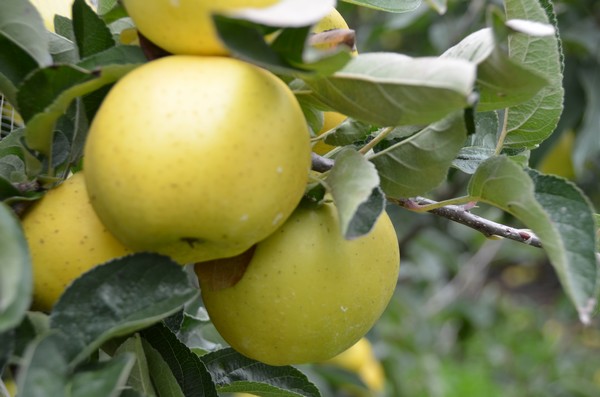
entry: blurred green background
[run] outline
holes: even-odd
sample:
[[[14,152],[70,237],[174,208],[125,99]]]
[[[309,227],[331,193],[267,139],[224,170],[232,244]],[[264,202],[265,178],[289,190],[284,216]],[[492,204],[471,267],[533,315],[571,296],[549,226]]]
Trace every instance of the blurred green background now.
[[[417,214],[398,208],[389,208],[396,225],[402,253],[401,272],[396,295],[379,322],[368,336],[385,371],[385,390],[378,394],[361,387],[357,377],[325,365],[304,368],[320,386],[325,396],[462,397],[535,397],[600,396],[600,323],[597,318],[589,328],[581,324],[574,309],[567,300],[543,251],[511,241],[489,240],[473,230],[429,214]],[[573,0],[554,2],[565,54],[565,111],[555,134],[531,154],[530,166],[574,180],[600,208],[600,2],[595,0]],[[356,33],[358,52],[392,51],[414,56],[438,55],[470,33],[484,27],[486,11],[490,6],[501,7],[501,2],[476,0],[472,1],[449,1],[445,15],[439,15],[427,3],[407,14],[387,14],[342,3],[337,6]],[[441,197],[462,194],[469,178],[456,171],[435,194]],[[515,221],[494,208],[482,207],[473,211],[492,220],[519,227]]]

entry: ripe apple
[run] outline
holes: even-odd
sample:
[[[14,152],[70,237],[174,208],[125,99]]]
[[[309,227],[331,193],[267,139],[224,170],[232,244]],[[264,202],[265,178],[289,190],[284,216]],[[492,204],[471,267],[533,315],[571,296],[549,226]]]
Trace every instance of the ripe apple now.
[[[336,127],[344,121],[347,117],[340,113],[333,111],[325,111],[323,114],[324,120],[323,125],[321,129],[318,133],[318,136]],[[328,144],[323,141],[325,140],[319,140],[313,145],[312,150],[319,155],[323,155],[327,153],[336,147]]]
[[[385,377],[383,368],[381,364],[374,355],[372,345],[366,337],[363,337],[351,347],[334,357],[323,363],[337,366],[351,372],[356,373],[369,389],[376,391],[381,391],[384,386]]]
[[[299,207],[276,232],[239,257],[196,264],[195,269],[199,279],[203,300],[212,322],[221,335],[234,349],[251,358],[273,365],[285,365],[324,361],[338,354],[358,341],[372,327],[387,305],[395,288],[399,267],[399,251],[397,238],[392,224],[386,213],[382,214],[370,234],[353,240],[345,240],[341,234],[336,208],[330,203],[315,209]]]
[[[33,307],[39,310],[49,311],[67,286],[82,274],[94,267],[109,260],[129,254],[131,251],[116,240],[106,229],[97,217],[87,198],[84,174],[79,171],[56,188],[52,189],[27,212],[22,223],[32,258],[34,285]]]
[[[124,244],[136,250],[162,253],[183,264],[237,255],[272,233],[287,219],[299,202],[306,187],[311,160],[308,126],[298,103],[290,89],[276,76],[265,70],[233,58],[190,56],[171,56],[147,63],[128,74],[115,85],[103,102],[91,125],[84,152],[87,187],[94,208],[105,225]]]
[[[142,0],[122,0],[125,8],[141,33],[155,44],[167,51],[174,54],[201,55],[225,55],[229,53],[219,40],[212,20],[213,13],[245,8],[262,8],[276,3],[280,0],[156,0],[152,1]]]

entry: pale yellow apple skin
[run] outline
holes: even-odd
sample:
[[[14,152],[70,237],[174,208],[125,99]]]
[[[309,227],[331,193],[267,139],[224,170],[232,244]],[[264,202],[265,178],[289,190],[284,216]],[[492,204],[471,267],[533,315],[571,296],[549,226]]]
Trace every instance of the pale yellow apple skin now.
[[[173,56],[150,62],[136,69],[119,81],[105,99],[91,125],[84,152],[84,164],[88,190],[92,204],[105,225],[124,244],[136,250],[164,253],[182,264],[237,255],[275,231],[291,214],[305,192],[310,166],[310,134],[301,109],[290,89],[279,79],[268,71],[235,59],[223,57]]]
[[[333,111],[327,111],[323,113],[324,120],[323,125],[321,129],[318,133],[318,136],[336,127],[344,121],[347,117],[340,113]],[[323,155],[334,149],[337,146],[330,145],[324,142],[324,140],[318,140],[313,146],[313,151],[319,155]]]
[[[350,29],[347,23],[343,17],[334,7],[329,14],[323,18],[310,30],[314,33],[318,33],[329,30],[336,29]]]
[[[395,288],[399,267],[399,251],[397,238],[392,224],[386,213],[382,214],[370,234],[348,242],[341,236],[336,209],[332,204],[326,204],[317,209],[307,209],[299,207],[283,226],[265,240],[258,244],[243,277],[234,286],[213,289],[200,277],[202,297],[212,322],[221,335],[234,349],[251,358],[273,365],[284,365],[319,362],[329,359],[351,346],[367,333],[383,312],[391,298]]]
[[[173,54],[192,55],[227,55],[228,51],[219,39],[212,20],[212,13],[231,11],[242,8],[260,8],[272,5],[280,0],[210,0],[124,0],[123,3],[128,13],[142,34],[158,46]]]
[[[379,391],[383,390],[385,382],[385,374],[382,366],[375,356],[370,342],[365,336],[349,348],[336,356],[324,362],[324,364],[328,364],[336,366],[357,374],[369,389],[375,391]]]
[[[98,218],[89,202],[86,190],[84,176],[80,171],[49,192],[26,213],[22,223],[32,259],[34,288],[33,308],[44,311],[49,311],[69,284],[85,272],[102,263],[131,253],[131,251],[116,240],[107,230]]]

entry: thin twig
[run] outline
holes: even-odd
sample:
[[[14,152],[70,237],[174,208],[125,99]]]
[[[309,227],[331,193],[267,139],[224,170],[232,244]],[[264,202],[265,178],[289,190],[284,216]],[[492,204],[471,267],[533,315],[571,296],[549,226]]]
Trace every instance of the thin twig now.
[[[394,203],[404,208],[417,212],[423,212],[422,206],[428,206],[433,209],[426,211],[464,225],[480,232],[487,237],[502,237],[536,247],[541,248],[542,244],[538,237],[528,229],[520,229],[507,226],[503,224],[497,223],[469,212],[470,205],[463,206],[453,205],[448,205],[441,207],[437,207],[438,202],[422,197],[408,199],[400,199],[388,198],[389,202]],[[332,168],[334,164],[334,160],[323,157],[314,153],[312,155],[312,169],[319,172],[325,172]],[[460,198],[463,202],[465,198]]]
[[[541,248],[542,244],[537,236],[529,230],[513,228],[487,219],[474,214],[470,212],[462,206],[449,205],[444,207],[432,209],[430,213],[446,218],[469,227],[482,233],[487,237],[497,236],[509,239],[536,247]],[[435,201],[420,197],[410,199],[388,199],[389,201],[397,204],[405,208],[410,209],[416,204],[421,205],[426,205],[435,204]]]

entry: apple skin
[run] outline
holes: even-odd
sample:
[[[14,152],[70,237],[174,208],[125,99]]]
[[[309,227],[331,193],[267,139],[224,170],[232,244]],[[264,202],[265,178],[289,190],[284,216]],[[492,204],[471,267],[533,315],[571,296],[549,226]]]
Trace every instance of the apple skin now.
[[[49,311],[69,284],[85,272],[106,261],[132,253],[131,251],[116,240],[107,230],[98,218],[88,200],[83,173],[79,172],[45,194],[26,214],[22,223],[32,258],[34,291],[32,307],[38,310]]]
[[[197,264],[195,270],[198,276],[203,300],[212,322],[221,335],[231,346],[242,354],[271,365],[289,365],[324,361],[349,348],[368,332],[381,315],[391,298],[396,285],[399,268],[399,248],[394,228],[387,214],[383,212],[370,234],[354,240],[345,240],[341,235],[336,208],[332,204],[325,204],[317,209],[298,208],[280,229],[254,247],[254,251],[247,254],[245,271],[240,279],[236,271],[227,270],[229,259]],[[234,273],[233,285],[227,286],[222,280]]]
[[[304,193],[311,164],[310,136],[307,124],[299,105],[291,90],[276,76],[265,70],[239,60],[223,57],[171,56],[147,63],[128,74],[111,89],[92,122],[84,151],[84,164],[88,193],[99,218],[122,243],[135,250],[162,253],[183,264],[237,255],[274,232],[294,210]]]
[[[320,135],[336,127],[344,121],[347,117],[339,112],[331,111],[327,111],[323,112],[324,119],[323,126],[317,135]],[[312,150],[316,153],[320,155],[324,155],[335,148],[337,146],[330,145],[324,142],[324,140],[319,140],[313,145]]]
[[[219,40],[211,17],[212,13],[228,11],[243,8],[261,8],[275,4],[280,0],[155,0],[151,1],[143,0],[124,0],[123,3],[128,13],[141,33],[155,44],[172,54],[191,55],[227,55],[228,51]]]

